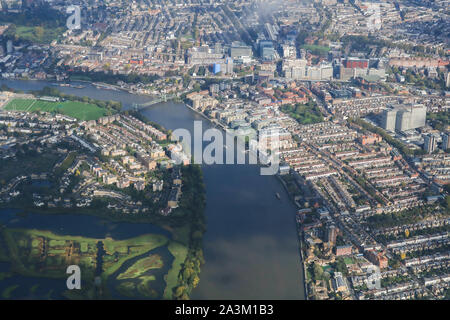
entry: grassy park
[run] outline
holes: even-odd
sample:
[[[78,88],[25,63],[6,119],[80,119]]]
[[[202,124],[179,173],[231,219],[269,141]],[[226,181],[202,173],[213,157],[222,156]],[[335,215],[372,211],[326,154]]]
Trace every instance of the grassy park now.
[[[301,48],[311,51],[314,54],[318,55],[322,55],[327,54],[330,50],[330,48],[325,46],[315,45],[310,45],[304,44],[306,45],[302,45]]]
[[[116,272],[124,263],[130,259],[138,256],[157,248],[167,244],[167,238],[162,235],[152,234],[150,235],[144,235],[130,239],[117,241],[109,238],[105,239],[103,242],[106,253],[103,258],[103,276],[107,277]]]
[[[299,104],[293,105],[289,104],[281,106],[281,111],[287,114],[293,118],[299,123],[303,125],[318,123],[323,121],[323,116],[321,112],[316,103],[311,101],[306,104]]]
[[[163,266],[163,261],[159,255],[154,254],[147,257],[139,260],[130,267],[124,272],[120,274],[117,278],[118,280],[134,278],[140,277],[144,273],[148,270],[162,268]]]
[[[15,38],[22,40],[28,41],[33,43],[37,43],[48,44],[59,37],[64,31],[64,27],[54,28],[44,28],[40,26],[31,27],[27,26],[19,26],[14,29],[13,33]]]
[[[6,260],[12,263],[12,270],[22,275],[33,277],[54,278],[52,279],[66,278],[66,266],[73,264],[79,265],[86,283],[92,283],[98,266],[98,260],[102,261],[102,271],[101,276],[104,284],[126,262],[145,253],[146,256],[138,260],[115,278],[119,280],[127,280],[120,283],[118,291],[125,295],[131,294],[131,285],[142,295],[149,298],[156,298],[157,293],[152,284],[157,279],[152,275],[146,274],[149,270],[162,268],[165,262],[159,255],[150,253],[153,249],[168,245],[168,240],[165,236],[157,234],[147,234],[124,240],[116,240],[111,238],[99,239],[68,235],[60,235],[47,231],[32,229],[2,229],[0,233],[0,239],[3,243],[8,253]],[[68,298],[73,299],[94,298],[94,288],[90,286],[78,294],[67,294]],[[5,288],[3,294],[4,298],[9,299],[14,288]],[[175,272],[178,276],[179,269],[178,252],[176,258]],[[171,241],[168,250],[174,255]],[[99,243],[103,244],[103,252],[99,251]],[[186,258],[184,253],[182,259]]]
[[[188,248],[184,245],[180,243],[172,241],[169,245],[168,248],[170,252],[174,257],[172,265],[166,277],[166,284],[167,282],[166,288],[164,292],[164,299],[173,299],[172,292],[173,294],[173,289],[177,286],[178,282],[178,277],[182,268],[182,265],[186,259],[188,252]]]
[[[101,108],[96,105],[92,104],[75,101],[69,101],[55,102],[32,99],[13,99],[7,103],[4,109],[14,111],[36,112],[40,111],[54,113],[60,113],[77,119],[82,121],[89,120],[95,120],[106,115],[107,114],[107,110]]]

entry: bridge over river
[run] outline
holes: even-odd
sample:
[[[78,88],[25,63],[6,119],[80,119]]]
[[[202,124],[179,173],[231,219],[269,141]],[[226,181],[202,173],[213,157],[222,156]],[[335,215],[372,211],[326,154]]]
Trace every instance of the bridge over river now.
[[[166,102],[175,98],[176,96],[177,95],[172,95],[160,94],[157,99],[147,102],[139,104],[137,103],[133,103],[132,106],[134,110],[138,111],[151,106],[162,102]]]

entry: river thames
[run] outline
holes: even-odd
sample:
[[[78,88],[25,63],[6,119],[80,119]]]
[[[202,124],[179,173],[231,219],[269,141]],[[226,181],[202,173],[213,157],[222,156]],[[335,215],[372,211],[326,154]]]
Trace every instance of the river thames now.
[[[260,176],[260,167],[256,165],[233,165],[202,165],[206,190],[206,208],[207,230],[204,236],[204,252],[205,264],[201,270],[199,286],[192,292],[191,299],[304,299],[303,274],[296,231],[295,215],[296,209],[281,184],[275,176]],[[194,121],[202,121],[203,130],[213,127],[210,122],[181,103],[168,102],[151,106],[140,111],[150,120],[159,123],[167,129],[173,130],[183,128],[193,132]],[[151,97],[131,94],[126,92],[101,89],[83,83],[86,87],[82,89],[67,87],[57,87],[60,91],[71,94],[105,100],[114,100],[122,102],[124,109],[130,108],[132,104],[150,101]],[[38,81],[0,80],[0,84],[25,91],[41,89],[46,86],[51,86],[50,82]],[[275,196],[276,192],[281,195],[280,200]]]

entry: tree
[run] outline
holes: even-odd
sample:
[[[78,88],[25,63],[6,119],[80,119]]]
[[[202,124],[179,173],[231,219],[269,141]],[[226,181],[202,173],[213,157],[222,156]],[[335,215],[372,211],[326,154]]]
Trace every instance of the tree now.
[[[199,278],[197,275],[195,275],[192,277],[191,284],[192,282],[192,287],[195,288],[197,287],[200,279]]]
[[[182,300],[189,300],[189,297],[187,293],[185,292],[184,292],[179,299]]]
[[[186,290],[185,286],[181,286],[183,285],[179,286],[175,289],[174,296],[178,298],[182,296],[185,292]]]
[[[183,272],[183,278],[186,280],[190,278],[193,273],[193,271],[190,267],[186,267]]]
[[[340,272],[345,275],[349,274],[348,273],[348,270],[346,265],[343,259],[344,258],[338,258],[334,265],[336,271]]]
[[[323,275],[323,271],[322,267],[318,264],[314,263],[313,265],[313,269],[314,275],[313,273],[314,280],[319,280],[321,279]]]
[[[37,39],[41,40],[44,34],[44,28],[40,27],[42,26],[38,26],[34,28],[34,32]]]

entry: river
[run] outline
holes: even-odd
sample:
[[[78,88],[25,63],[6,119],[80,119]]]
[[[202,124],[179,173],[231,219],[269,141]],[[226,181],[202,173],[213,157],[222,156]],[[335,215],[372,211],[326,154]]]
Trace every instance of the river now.
[[[204,250],[205,264],[202,268],[199,286],[192,292],[191,299],[304,299],[303,277],[296,231],[295,216],[296,208],[289,199],[280,182],[273,176],[261,176],[259,165],[239,165],[202,165],[206,189],[206,207],[207,229],[204,238]],[[184,128],[192,132],[195,120],[202,121],[204,130],[212,127],[210,122],[180,103],[167,102],[152,106],[141,111],[149,120],[159,123],[168,129]],[[151,97],[134,95],[126,92],[98,89],[89,84],[84,88],[58,87],[62,92],[99,99],[121,101],[125,109],[130,108],[132,104],[150,101]],[[24,90],[37,90],[52,84],[44,81],[30,81],[0,80],[0,85],[5,84],[12,88]],[[277,192],[281,195],[281,200],[274,197]]]

